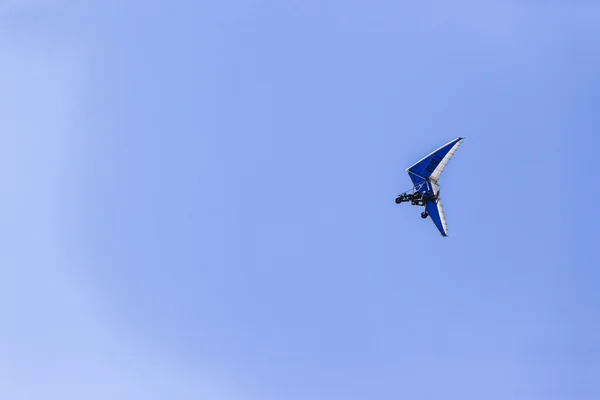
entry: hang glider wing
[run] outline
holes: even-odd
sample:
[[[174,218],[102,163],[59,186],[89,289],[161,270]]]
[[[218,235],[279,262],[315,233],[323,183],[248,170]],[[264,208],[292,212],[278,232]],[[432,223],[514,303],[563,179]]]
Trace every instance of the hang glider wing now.
[[[439,190],[438,181],[441,174],[450,159],[464,139],[459,137],[442,146],[418,161],[406,170],[414,185],[414,190],[424,194],[426,192],[438,197],[434,200],[426,201],[425,210],[442,236],[448,236],[448,231],[441,203],[439,199]]]
[[[464,139],[459,137],[442,146],[426,156],[408,168],[406,170],[415,186],[418,186],[427,180],[437,184],[439,177],[447,163]]]
[[[429,215],[434,224],[440,232],[442,236],[447,237],[448,233],[446,222],[443,211],[441,201],[438,199],[436,202],[432,201],[428,202],[426,206],[426,211]]]

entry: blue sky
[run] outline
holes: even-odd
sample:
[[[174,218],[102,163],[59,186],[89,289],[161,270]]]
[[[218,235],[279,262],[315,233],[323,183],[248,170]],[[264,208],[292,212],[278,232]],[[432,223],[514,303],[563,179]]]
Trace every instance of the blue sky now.
[[[216,400],[323,399],[596,399],[600,397],[600,306],[598,261],[595,251],[600,215],[595,199],[599,191],[597,160],[600,94],[600,7],[593,2],[481,1],[298,1],[148,2],[0,1],[0,176],[2,184],[0,278],[0,395],[12,399],[212,399]],[[395,195],[411,187],[404,169],[433,149],[458,136],[467,137],[442,176],[441,185],[450,238],[442,238],[430,221],[422,221],[416,208],[394,204]]]

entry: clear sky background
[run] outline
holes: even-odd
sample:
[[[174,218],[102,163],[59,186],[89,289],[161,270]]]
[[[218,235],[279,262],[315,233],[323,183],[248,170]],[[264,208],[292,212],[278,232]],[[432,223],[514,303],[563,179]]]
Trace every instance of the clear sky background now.
[[[591,1],[338,1],[334,0],[118,1],[0,1],[0,357],[0,398],[14,400],[60,399],[329,400],[336,399],[583,400],[600,399],[600,262],[595,251],[600,233],[598,146],[600,122],[600,5]],[[466,138],[440,179],[450,237],[443,239],[430,221],[422,221],[417,208],[393,203],[397,194],[411,188],[404,168],[458,135]]]

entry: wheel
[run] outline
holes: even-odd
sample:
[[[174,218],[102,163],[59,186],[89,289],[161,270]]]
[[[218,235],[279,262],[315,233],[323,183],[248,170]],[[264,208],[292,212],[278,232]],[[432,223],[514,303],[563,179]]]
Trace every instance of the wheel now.
[[[429,215],[430,214],[426,212],[422,212],[421,215],[422,218],[424,219],[428,217]]]
[[[396,204],[400,204],[401,202],[401,198],[399,197],[398,196],[395,200]]]

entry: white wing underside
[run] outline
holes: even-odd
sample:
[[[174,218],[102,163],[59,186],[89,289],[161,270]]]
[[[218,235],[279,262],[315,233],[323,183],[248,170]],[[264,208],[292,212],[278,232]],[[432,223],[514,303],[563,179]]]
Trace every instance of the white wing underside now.
[[[437,184],[437,182],[443,170],[452,156],[463,141],[463,139],[461,139],[454,145],[441,161],[433,172],[430,177],[431,182]],[[437,193],[437,189],[435,192]]]

